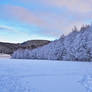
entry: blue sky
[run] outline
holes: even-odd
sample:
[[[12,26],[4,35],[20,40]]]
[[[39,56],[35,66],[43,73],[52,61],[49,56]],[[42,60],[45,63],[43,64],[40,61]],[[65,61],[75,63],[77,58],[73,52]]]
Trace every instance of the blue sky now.
[[[77,25],[78,29],[84,24],[90,24],[92,21],[91,22],[92,16],[92,0],[0,0],[0,41],[9,42],[16,42],[14,43],[22,42],[27,40],[38,39],[43,39],[52,40],[57,39],[63,34],[67,35],[68,34],[72,31],[73,26]]]

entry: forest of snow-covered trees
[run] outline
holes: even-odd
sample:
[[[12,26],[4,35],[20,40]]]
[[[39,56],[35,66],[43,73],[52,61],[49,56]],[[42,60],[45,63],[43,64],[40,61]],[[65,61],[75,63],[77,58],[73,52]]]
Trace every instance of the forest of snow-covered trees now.
[[[75,27],[71,33],[69,35],[65,36],[64,35],[60,37],[60,39],[53,41],[47,45],[46,45],[42,47],[37,48],[32,50],[24,49],[26,50],[20,49],[18,50],[13,53],[12,58],[21,59],[41,59],[56,60],[60,60],[75,61],[91,61],[92,59],[92,25],[88,25],[81,27],[80,31]]]

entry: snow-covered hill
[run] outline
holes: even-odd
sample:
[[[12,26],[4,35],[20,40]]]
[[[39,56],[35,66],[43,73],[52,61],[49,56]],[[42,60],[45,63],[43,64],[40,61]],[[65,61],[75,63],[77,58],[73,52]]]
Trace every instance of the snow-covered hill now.
[[[75,28],[70,34],[66,36],[62,36],[59,40],[56,40],[50,43],[49,44],[39,48],[32,50],[26,50],[28,49],[23,50],[19,50],[15,51],[13,55],[12,54],[12,58],[27,59],[40,59],[55,60],[60,60],[75,61],[92,61],[92,25],[87,25],[83,27],[79,30],[81,31],[79,31]]]
[[[63,61],[61,62],[54,61],[54,62],[49,61],[37,60],[24,60],[4,59],[0,59],[0,92],[92,92],[92,64],[90,61],[89,63],[85,62],[67,62]]]

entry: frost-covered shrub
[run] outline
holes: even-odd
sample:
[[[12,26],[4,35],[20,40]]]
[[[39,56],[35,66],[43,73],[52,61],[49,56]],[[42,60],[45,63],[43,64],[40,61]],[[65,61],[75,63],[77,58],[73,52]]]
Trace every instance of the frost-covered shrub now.
[[[88,25],[83,27],[79,30],[81,31],[77,31],[77,30],[76,26],[73,31],[73,33],[72,31],[69,35],[65,36],[64,35],[60,37],[61,38],[50,43],[49,44],[42,47],[37,48],[33,50],[26,50],[28,49],[22,50],[23,49],[17,50],[17,51],[13,53],[12,58],[18,58],[22,59],[20,58],[31,59],[42,59],[57,60],[66,60],[71,61],[69,60],[74,61],[91,61],[92,59],[92,25],[88,26],[90,25]]]

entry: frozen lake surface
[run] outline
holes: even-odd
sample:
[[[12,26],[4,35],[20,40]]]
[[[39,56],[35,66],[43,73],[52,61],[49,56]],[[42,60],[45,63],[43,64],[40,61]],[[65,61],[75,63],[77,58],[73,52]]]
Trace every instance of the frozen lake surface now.
[[[0,92],[92,92],[92,63],[90,62],[73,62],[67,61],[69,62],[63,61],[58,61],[40,60],[30,60],[6,59],[0,59]]]

